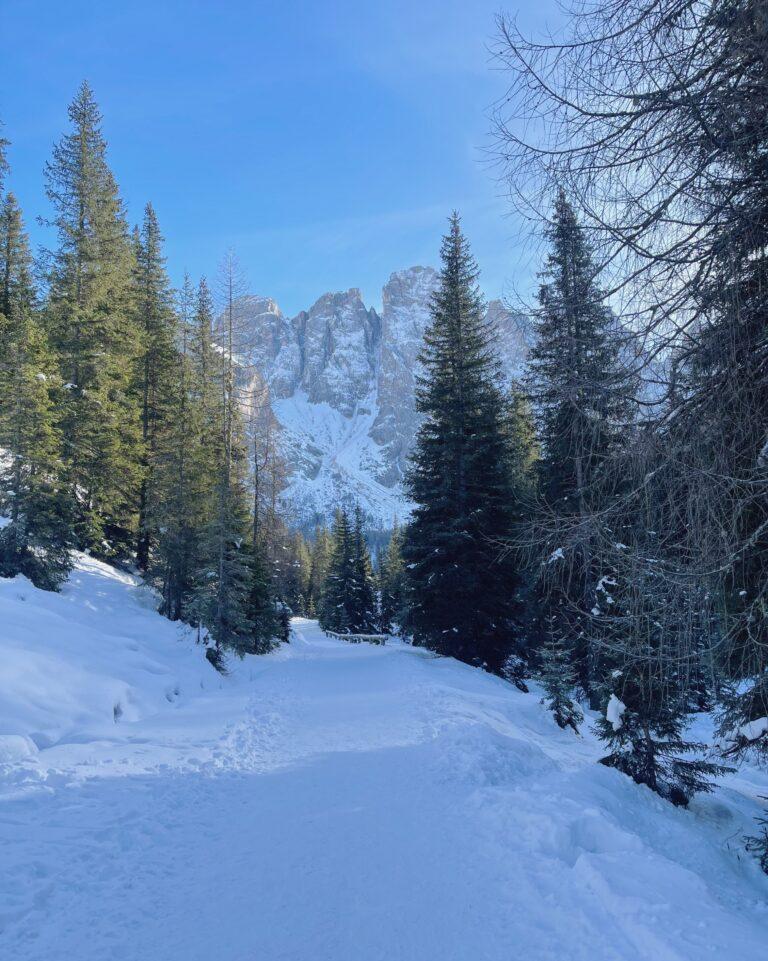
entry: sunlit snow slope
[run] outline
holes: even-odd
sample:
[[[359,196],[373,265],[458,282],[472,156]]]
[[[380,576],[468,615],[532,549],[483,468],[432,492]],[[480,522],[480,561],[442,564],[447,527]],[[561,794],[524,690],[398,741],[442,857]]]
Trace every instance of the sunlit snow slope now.
[[[62,596],[39,593],[21,578],[0,584],[0,958],[16,961],[496,961],[703,961],[764,961],[768,939],[768,881],[743,851],[742,838],[767,779],[749,770],[688,811],[677,810],[615,772],[595,764],[595,741],[560,732],[533,696],[469,667],[394,642],[382,648],[331,641],[311,621],[295,620],[292,645],[271,656],[232,664],[232,675],[222,679],[206,665],[192,635],[155,615],[136,580],[83,557]]]

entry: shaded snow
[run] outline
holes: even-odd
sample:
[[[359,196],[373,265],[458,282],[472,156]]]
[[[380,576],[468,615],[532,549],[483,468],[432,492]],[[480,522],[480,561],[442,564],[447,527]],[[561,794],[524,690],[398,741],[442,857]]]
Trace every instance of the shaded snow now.
[[[0,766],[0,957],[21,961],[105,961],[507,961],[519,957],[537,961],[763,961],[768,930],[768,881],[743,850],[742,837],[768,788],[765,775],[748,767],[712,796],[695,800],[692,811],[678,810],[616,772],[595,763],[601,750],[587,729],[583,738],[561,731],[532,695],[477,670],[395,642],[381,648],[326,639],[313,621],[295,619],[293,643],[272,655],[233,663],[229,678],[214,674],[188,632],[158,617],[137,580],[82,557],[63,595],[42,594],[21,579],[0,582],[1,733],[5,747]]]

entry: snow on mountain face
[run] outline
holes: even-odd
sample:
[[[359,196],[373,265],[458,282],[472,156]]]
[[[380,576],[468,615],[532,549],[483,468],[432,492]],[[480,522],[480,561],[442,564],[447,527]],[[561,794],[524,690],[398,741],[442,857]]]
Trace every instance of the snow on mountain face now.
[[[364,305],[359,289],[322,295],[311,308],[288,320],[272,299],[256,296],[242,297],[237,305],[235,348],[256,388],[267,386],[290,476],[283,497],[297,526],[309,527],[321,519],[328,519],[337,503],[360,504],[372,527],[386,529],[410,510],[402,489],[403,474],[420,419],[415,407],[415,386],[423,334],[429,320],[430,301],[437,284],[438,272],[426,266],[394,272],[382,291],[382,315]],[[526,319],[512,314],[498,301],[490,301],[487,312],[497,326],[499,349],[507,378],[518,375],[527,353],[529,332]]]

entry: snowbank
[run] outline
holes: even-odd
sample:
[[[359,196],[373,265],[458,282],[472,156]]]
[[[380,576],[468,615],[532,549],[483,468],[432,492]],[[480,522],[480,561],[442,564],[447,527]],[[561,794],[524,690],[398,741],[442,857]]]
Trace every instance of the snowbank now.
[[[78,555],[76,567],[60,594],[38,590],[25,577],[0,580],[0,762],[75,738],[82,740],[114,735],[116,727],[154,714],[205,689],[218,687],[222,681],[205,660],[190,628],[172,624],[155,611],[156,600],[137,578],[84,555]]]

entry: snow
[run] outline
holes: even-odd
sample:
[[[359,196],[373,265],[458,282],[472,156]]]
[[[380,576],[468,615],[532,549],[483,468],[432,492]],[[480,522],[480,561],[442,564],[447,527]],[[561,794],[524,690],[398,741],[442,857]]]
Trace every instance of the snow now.
[[[768,781],[753,767],[727,778],[714,795],[696,799],[689,811],[677,809],[613,770],[595,763],[601,749],[585,724],[582,739],[559,729],[537,698],[478,670],[394,641],[385,646],[353,645],[325,637],[314,622],[295,618],[293,641],[271,656],[232,662],[230,677],[212,671],[190,632],[160,618],[137,579],[82,556],[62,595],[42,594],[20,578],[0,582],[0,734],[0,956],[15,961],[213,961],[588,961],[763,960],[768,932],[768,882],[742,845]]]
[[[359,502],[373,520],[385,528],[390,528],[394,521],[407,518],[411,508],[399,483],[388,488],[374,479],[381,468],[381,449],[371,440],[370,431],[379,411],[375,389],[362,401],[356,404],[350,416],[324,402],[311,402],[305,390],[298,389],[292,396],[272,401],[273,411],[283,430],[281,440],[288,451],[301,452],[306,461],[304,469],[294,470],[281,497],[294,515],[311,524],[317,516],[330,517],[341,495],[349,501],[349,507]]]
[[[739,728],[739,734],[748,741],[755,741],[768,732],[768,717],[763,717],[749,722]]]
[[[606,719],[612,726],[614,732],[618,731],[623,725],[623,715],[626,710],[626,705],[612,693],[606,707]]]

